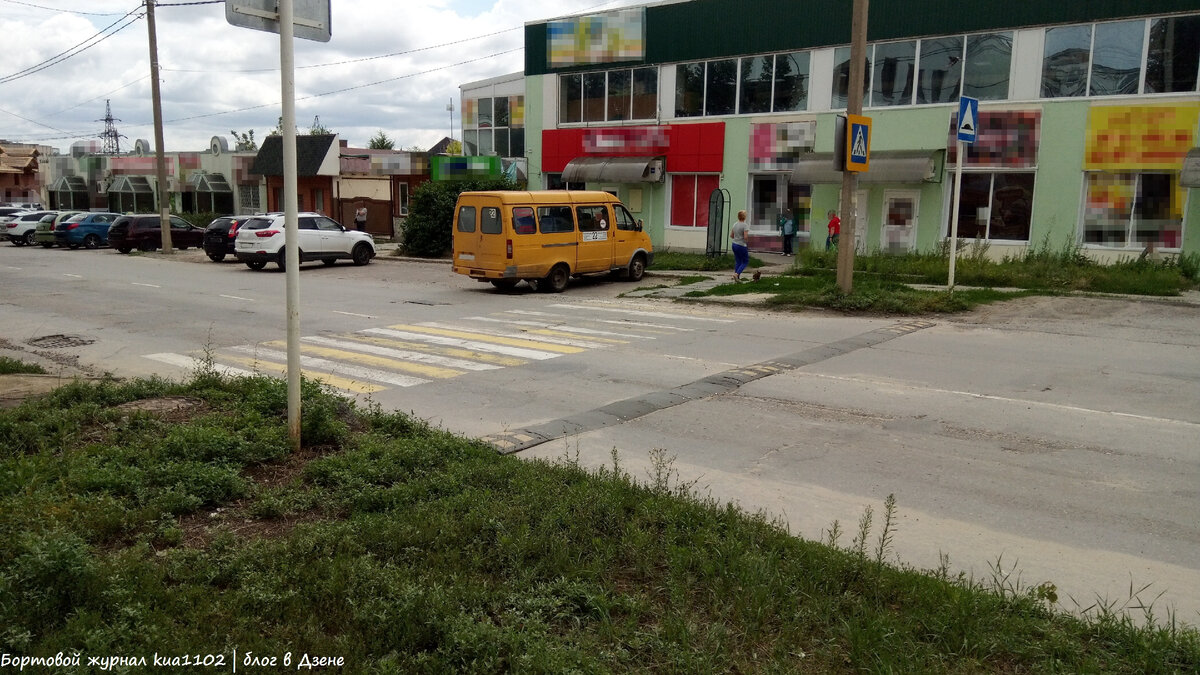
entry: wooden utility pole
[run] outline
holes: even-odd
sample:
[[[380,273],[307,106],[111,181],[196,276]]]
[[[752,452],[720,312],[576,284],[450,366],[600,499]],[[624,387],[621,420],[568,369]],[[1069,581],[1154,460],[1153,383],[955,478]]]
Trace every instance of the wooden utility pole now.
[[[839,212],[841,227],[838,244],[837,283],[843,293],[852,293],[855,245],[857,172],[846,170],[843,174]],[[862,111],[867,29],[868,0],[854,0],[852,14],[852,34],[847,102],[847,115],[861,115]],[[837,147],[834,152],[846,154],[846,147]],[[847,134],[848,143],[851,135],[848,125]]]
[[[173,253],[169,215],[170,189],[167,181],[164,150],[164,138],[159,80],[159,70],[155,18],[155,0],[145,0],[149,37],[153,118],[155,130],[157,189],[159,206],[162,247],[163,253]]]

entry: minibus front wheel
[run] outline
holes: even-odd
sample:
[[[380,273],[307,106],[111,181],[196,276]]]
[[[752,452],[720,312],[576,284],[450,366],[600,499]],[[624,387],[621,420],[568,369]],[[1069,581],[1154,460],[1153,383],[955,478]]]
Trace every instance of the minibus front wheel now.
[[[633,257],[627,269],[627,279],[634,282],[640,281],[643,277],[646,266],[645,256],[638,254]]]
[[[538,281],[537,288],[539,291],[546,292],[561,293],[567,286],[570,275],[569,269],[566,265],[560,264],[552,268],[547,276]]]

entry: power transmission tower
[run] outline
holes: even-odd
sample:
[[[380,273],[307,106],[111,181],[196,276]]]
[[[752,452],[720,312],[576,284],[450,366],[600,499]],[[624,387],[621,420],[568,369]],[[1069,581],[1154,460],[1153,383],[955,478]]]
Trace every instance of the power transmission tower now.
[[[96,121],[103,121],[105,124],[105,128],[101,135],[103,142],[102,152],[105,154],[116,155],[120,154],[120,139],[127,137],[118,132],[114,123],[121,120],[113,117],[111,111],[110,100],[106,99],[106,113],[104,118]]]

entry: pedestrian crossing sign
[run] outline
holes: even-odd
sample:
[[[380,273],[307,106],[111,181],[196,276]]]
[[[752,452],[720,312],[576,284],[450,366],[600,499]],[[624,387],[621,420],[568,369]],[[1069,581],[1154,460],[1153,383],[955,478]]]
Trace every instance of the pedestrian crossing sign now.
[[[864,172],[869,170],[869,154],[871,135],[871,118],[857,115],[847,115],[847,122],[848,132],[846,138],[846,159],[845,170],[849,171]]]

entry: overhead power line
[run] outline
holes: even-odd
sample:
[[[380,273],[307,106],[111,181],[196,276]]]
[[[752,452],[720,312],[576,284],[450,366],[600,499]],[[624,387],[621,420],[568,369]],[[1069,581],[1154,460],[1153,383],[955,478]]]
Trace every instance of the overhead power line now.
[[[29,76],[53,66],[79,54],[113,36],[140,19],[142,15],[131,16],[139,11],[140,7],[127,13],[119,19],[90,37],[66,50],[39,63],[8,75],[0,77],[0,84],[5,84]],[[122,25],[118,26],[122,21],[126,22]]]
[[[71,9],[63,9],[44,6],[18,0],[2,0],[5,2],[54,12],[75,14],[89,16],[121,16],[120,12],[89,12]]]

